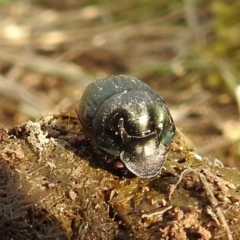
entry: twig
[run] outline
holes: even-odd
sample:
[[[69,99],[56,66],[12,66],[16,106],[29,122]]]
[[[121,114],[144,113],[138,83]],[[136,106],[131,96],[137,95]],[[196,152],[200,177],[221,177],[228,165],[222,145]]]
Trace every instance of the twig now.
[[[168,206],[166,207],[160,208],[160,211],[158,207],[157,211],[156,209],[148,213],[143,214],[142,217],[143,218],[148,218],[152,217],[156,215],[161,215],[172,208],[172,206]]]
[[[225,217],[222,210],[219,206],[218,203],[218,201],[213,194],[205,177],[202,173],[198,172],[197,173],[204,187],[204,189],[209,201],[210,201],[212,207],[216,212],[220,222],[224,228],[226,232],[228,240],[233,240],[233,238],[230,230]]]
[[[190,169],[185,169],[181,174],[178,181],[171,189],[169,196],[169,200],[171,201],[171,197],[173,193],[179,184],[182,180],[183,176],[187,173],[192,172],[198,175],[201,182],[204,188],[205,193],[211,205],[213,210],[215,210],[215,211],[220,222],[225,230],[225,231],[227,235],[227,240],[233,240],[233,238],[230,230],[225,217],[221,208],[219,207],[218,202],[218,201],[213,194],[213,193],[204,175],[197,170],[196,170],[189,168]]]

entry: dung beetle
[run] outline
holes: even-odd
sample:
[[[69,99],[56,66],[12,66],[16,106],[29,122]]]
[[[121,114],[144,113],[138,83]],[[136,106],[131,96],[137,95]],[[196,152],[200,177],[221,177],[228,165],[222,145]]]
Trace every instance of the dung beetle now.
[[[169,146],[175,135],[175,126],[169,111],[163,98],[146,84],[139,80],[131,76],[123,75],[111,76],[97,80],[88,85],[82,96],[80,103],[78,112],[80,121],[84,129],[90,133],[96,145],[107,153],[119,157],[129,171],[140,177],[145,178],[154,177],[161,169],[166,159],[166,155],[169,149]]]

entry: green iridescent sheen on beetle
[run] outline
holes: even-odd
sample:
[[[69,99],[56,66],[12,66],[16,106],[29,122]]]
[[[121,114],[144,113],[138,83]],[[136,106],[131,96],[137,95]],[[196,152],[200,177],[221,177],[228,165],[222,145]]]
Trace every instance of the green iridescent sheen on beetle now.
[[[84,129],[90,132],[94,141],[97,146],[106,152],[115,156],[119,156],[121,160],[125,165],[127,169],[136,175],[143,178],[149,178],[155,176],[161,169],[166,159],[166,155],[169,149],[169,146],[173,139],[175,134],[175,126],[169,111],[162,97],[158,94],[146,84],[139,80],[133,77],[125,75],[116,75],[97,80],[92,83],[87,87],[82,96],[79,107],[79,117]]]

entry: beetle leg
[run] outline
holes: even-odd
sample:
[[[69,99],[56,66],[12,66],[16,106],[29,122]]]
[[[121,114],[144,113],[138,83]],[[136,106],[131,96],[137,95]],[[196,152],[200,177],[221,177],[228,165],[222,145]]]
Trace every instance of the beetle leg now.
[[[121,138],[123,141],[126,141],[132,137],[126,132],[126,131],[124,127],[124,119],[122,118],[120,118],[118,122],[118,126]]]

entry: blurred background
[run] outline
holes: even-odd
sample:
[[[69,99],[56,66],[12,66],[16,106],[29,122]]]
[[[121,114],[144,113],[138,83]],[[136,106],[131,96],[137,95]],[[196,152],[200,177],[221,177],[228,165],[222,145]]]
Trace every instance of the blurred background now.
[[[157,0],[153,1],[141,0],[103,1],[77,0],[14,0],[0,0],[0,124],[7,128],[41,116],[56,114],[60,112],[73,112],[78,106],[78,102],[85,87],[93,80],[113,74],[128,74],[136,77],[147,83],[164,97],[172,114],[177,127],[185,134],[191,145],[195,147],[200,154],[207,157],[212,161],[218,159],[228,166],[240,168],[240,126],[239,122],[240,90],[240,2],[236,1],[229,4],[227,0],[208,1],[204,0]]]

